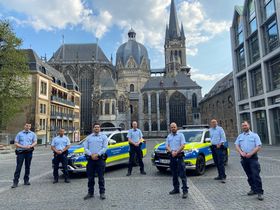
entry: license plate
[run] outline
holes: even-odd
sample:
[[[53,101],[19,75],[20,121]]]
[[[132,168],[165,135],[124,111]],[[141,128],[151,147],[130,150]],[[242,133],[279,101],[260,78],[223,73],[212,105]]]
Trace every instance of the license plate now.
[[[170,160],[168,159],[160,159],[160,161],[158,162],[165,164],[169,164],[170,162]]]

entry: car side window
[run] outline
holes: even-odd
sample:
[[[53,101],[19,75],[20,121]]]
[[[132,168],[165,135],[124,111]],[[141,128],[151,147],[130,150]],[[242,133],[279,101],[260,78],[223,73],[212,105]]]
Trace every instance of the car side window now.
[[[127,134],[129,133],[122,133],[123,137],[123,141],[125,142],[128,141]]]
[[[121,133],[117,133],[115,134],[110,138],[116,141],[116,143],[118,143],[122,142],[122,134]]]
[[[210,134],[209,131],[206,131],[204,138],[204,143],[206,139],[206,138],[210,138]]]

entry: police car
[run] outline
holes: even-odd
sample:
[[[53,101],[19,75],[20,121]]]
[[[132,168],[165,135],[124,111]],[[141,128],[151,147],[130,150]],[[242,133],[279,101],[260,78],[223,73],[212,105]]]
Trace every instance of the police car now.
[[[101,132],[104,134],[108,137],[109,142],[108,147],[106,153],[108,157],[106,161],[106,167],[107,167],[128,162],[129,156],[129,145],[127,136],[128,132],[129,131],[118,131],[120,130],[111,131],[105,130]],[[68,170],[70,173],[85,172],[86,170],[87,161],[85,155],[85,153],[83,145],[84,139],[76,145],[73,145],[69,148],[68,153]],[[144,157],[147,153],[147,150],[145,141],[143,139],[142,142],[141,147]],[[135,160],[135,161],[137,165],[137,160]]]
[[[182,129],[178,130],[178,132],[183,134],[186,140],[186,144],[184,150],[184,161],[186,165],[186,169],[195,170],[196,174],[200,175],[204,174],[206,166],[214,163],[210,146],[211,146],[210,139],[210,135],[208,126],[202,126],[186,126]],[[170,156],[167,152],[165,142],[158,144],[154,147],[151,160],[153,164],[157,167],[158,170],[162,172],[167,170],[170,166],[169,167],[170,161]],[[227,165],[229,153],[228,144],[227,141],[224,145],[225,149],[223,150],[225,157],[224,161]]]

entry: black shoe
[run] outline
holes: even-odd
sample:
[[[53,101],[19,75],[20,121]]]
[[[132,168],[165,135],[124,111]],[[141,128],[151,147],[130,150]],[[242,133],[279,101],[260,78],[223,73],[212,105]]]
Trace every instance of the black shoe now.
[[[222,180],[222,178],[218,176],[213,179],[215,180]]]
[[[182,198],[185,199],[188,197],[188,192],[183,192]]]
[[[181,192],[178,190],[174,190],[176,189],[173,190],[169,192],[170,195],[179,194]]]
[[[17,188],[18,187],[18,183],[12,183],[14,184],[10,187],[13,188]]]
[[[221,181],[221,183],[226,183],[226,179],[224,178],[222,178]]]
[[[249,196],[251,196],[256,194],[258,193],[256,193],[252,190],[251,190],[246,194]]]
[[[127,176],[131,176],[131,172],[129,172],[125,175]]]
[[[101,193],[100,196],[101,201],[102,200],[106,199],[106,197],[104,193]]]
[[[27,182],[24,182],[24,185],[31,185],[29,181],[25,181]]]
[[[84,198],[84,200],[87,200],[94,197],[93,194],[87,194]]]
[[[54,184],[58,183],[58,179],[56,179],[53,181],[53,185]]]
[[[262,201],[263,200],[264,200],[263,194],[258,194],[258,200]]]
[[[64,182],[67,183],[71,183],[70,180],[66,179],[65,180]]]
[[[146,172],[144,171],[139,172],[143,175],[146,175]]]

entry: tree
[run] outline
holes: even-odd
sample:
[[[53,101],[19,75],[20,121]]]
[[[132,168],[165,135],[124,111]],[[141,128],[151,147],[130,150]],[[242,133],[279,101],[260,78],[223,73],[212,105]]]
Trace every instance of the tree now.
[[[31,80],[29,80],[29,69],[27,63],[27,57],[23,50],[18,49],[22,45],[22,40],[16,36],[9,22],[4,20],[0,20],[0,131],[5,128],[9,121],[22,109],[23,105],[27,103],[30,97],[31,93]]]

